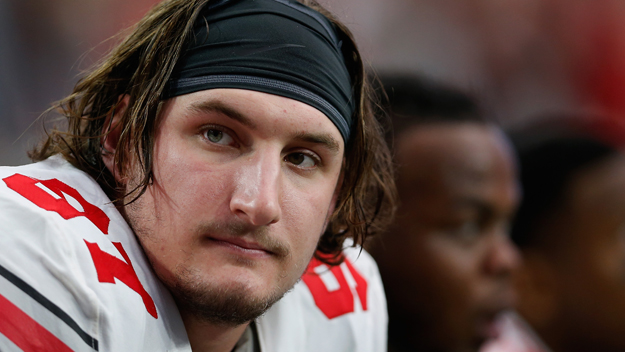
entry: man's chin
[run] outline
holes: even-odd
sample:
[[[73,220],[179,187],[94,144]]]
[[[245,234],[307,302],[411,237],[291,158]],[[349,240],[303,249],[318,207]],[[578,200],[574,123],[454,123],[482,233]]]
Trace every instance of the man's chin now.
[[[232,327],[247,323],[262,315],[266,311],[285,294],[286,290],[269,292],[269,294],[261,295],[244,283],[230,283],[226,285],[202,285],[192,281],[179,281],[172,285],[166,284],[170,290],[181,312],[192,315],[197,318],[211,324],[227,327]]]

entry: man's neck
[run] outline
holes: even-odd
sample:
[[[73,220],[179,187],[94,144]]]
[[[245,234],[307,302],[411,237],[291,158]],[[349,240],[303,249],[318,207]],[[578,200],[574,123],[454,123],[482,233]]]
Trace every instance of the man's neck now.
[[[181,314],[193,352],[231,352],[236,344],[243,334],[249,323],[244,324],[234,327],[227,327],[209,323],[191,314],[181,312]]]

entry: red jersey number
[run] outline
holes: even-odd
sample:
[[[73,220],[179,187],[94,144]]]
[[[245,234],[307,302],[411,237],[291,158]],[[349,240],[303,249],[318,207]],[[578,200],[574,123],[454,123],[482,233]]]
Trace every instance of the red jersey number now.
[[[83,216],[90,220],[102,233],[107,234],[110,221],[104,212],[96,206],[88,202],[81,196],[77,190],[56,179],[42,180],[25,176],[20,174],[15,174],[3,179],[9,188],[15,191],[41,208],[48,211],[53,211],[57,213],[66,220],[78,217]],[[75,202],[74,206],[69,201]]]
[[[363,310],[367,311],[367,282],[347,258],[340,266],[329,267],[315,258],[310,263],[302,279],[309,289],[317,306],[329,320],[355,311],[355,299],[353,291],[354,289],[361,304]],[[348,280],[345,275],[343,268],[345,268],[353,280]]]
[[[55,212],[66,220],[82,216],[89,220],[104,234],[108,234],[110,219],[101,209],[85,200],[77,190],[56,179],[41,180],[19,174],[15,174],[3,179],[7,186],[44,210]],[[111,283],[115,284],[115,278],[140,295],[149,314],[156,318],[158,317],[155,305],[151,297],[144,288],[139,280],[128,256],[121,243],[112,242],[125,260],[125,262],[101,250],[97,244],[85,241],[95,266],[99,282]]]
[[[125,262],[112,255],[105,252],[100,249],[97,243],[91,243],[85,240],[85,242],[90,252],[96,269],[99,282],[111,283],[115,284],[115,278],[116,278],[141,296],[146,309],[154,318],[158,318],[156,307],[151,297],[144,288],[138,278],[130,260],[127,254],[119,242],[112,242],[124,258]]]

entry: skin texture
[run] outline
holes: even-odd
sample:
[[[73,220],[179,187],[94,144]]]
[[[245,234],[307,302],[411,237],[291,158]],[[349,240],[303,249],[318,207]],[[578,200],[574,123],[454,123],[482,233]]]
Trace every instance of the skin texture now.
[[[334,206],[341,170],[344,148],[340,132],[325,115],[308,105],[286,98],[254,91],[231,89],[214,89],[180,96],[166,101],[159,118],[154,149],[154,180],[145,193],[134,202],[122,209],[141,243],[157,275],[171,291],[179,307],[194,350],[230,350],[249,322],[269,307],[297,282],[310,260]],[[129,191],[138,182],[138,176],[135,172],[126,177],[117,176]],[[105,147],[113,143],[114,135]]]
[[[519,255],[509,240],[507,232],[509,219],[517,205],[519,197],[514,161],[505,137],[496,128],[474,123],[456,123],[418,126],[401,133],[396,144],[396,161],[398,165],[398,186],[401,202],[395,223],[379,245],[371,249],[378,262],[386,289],[390,316],[389,351],[475,351],[483,341],[494,333],[493,320],[497,313],[513,304],[514,297],[511,288],[510,273],[519,263]]]
[[[625,350],[625,254],[625,157],[619,155],[604,160],[581,171],[572,178],[565,190],[566,196],[555,214],[538,233],[549,239],[544,246],[525,251],[527,264],[519,274],[519,311],[554,351],[601,351],[608,352]]]

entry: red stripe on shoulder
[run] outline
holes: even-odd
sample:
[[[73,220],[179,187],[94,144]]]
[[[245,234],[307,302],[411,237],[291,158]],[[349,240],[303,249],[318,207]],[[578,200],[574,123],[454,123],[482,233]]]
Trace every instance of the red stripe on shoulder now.
[[[71,352],[72,350],[63,342],[2,295],[0,295],[0,334],[2,334],[25,352],[46,351]]]

